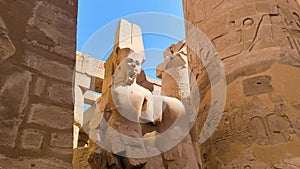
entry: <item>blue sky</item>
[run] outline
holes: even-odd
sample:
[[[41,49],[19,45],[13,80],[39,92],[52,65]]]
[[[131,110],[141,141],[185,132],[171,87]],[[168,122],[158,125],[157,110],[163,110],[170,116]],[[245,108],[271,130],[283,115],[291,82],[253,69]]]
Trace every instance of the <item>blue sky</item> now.
[[[173,43],[176,43],[180,40],[184,39],[184,32],[183,15],[182,0],[127,0],[129,1],[121,0],[79,0],[77,31],[77,51],[80,51],[100,60],[105,60],[109,54],[111,50],[110,50],[114,40],[115,32],[117,25],[119,19],[124,18],[141,26],[143,33],[143,38],[146,56],[146,61],[143,67],[145,69],[147,76],[155,78],[155,66],[163,61],[162,52]],[[150,16],[155,18],[146,19]],[[146,15],[141,15],[142,13],[146,13]],[[148,13],[150,12],[154,12],[154,14]]]

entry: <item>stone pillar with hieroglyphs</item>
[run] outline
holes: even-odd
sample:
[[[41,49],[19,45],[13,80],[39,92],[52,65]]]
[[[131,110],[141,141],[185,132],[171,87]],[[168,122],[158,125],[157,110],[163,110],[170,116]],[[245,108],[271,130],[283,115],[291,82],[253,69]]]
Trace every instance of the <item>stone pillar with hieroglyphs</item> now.
[[[223,116],[217,128],[209,139],[201,145],[201,156],[204,168],[270,168],[299,168],[300,153],[300,134],[299,130],[300,120],[300,92],[299,84],[300,70],[300,8],[296,0],[256,1],[249,1],[245,0],[237,1],[183,0],[185,19],[203,31],[211,41],[219,55],[219,58],[224,66],[227,83],[227,98]],[[188,50],[188,57],[190,69],[197,79],[201,95],[198,123],[199,134],[204,124],[210,105],[210,82],[206,71],[202,63],[195,54],[199,51]],[[186,27],[187,43],[197,43],[201,41],[188,35],[192,34],[192,27]],[[198,50],[207,51],[204,45]],[[208,53],[201,53],[207,56]]]

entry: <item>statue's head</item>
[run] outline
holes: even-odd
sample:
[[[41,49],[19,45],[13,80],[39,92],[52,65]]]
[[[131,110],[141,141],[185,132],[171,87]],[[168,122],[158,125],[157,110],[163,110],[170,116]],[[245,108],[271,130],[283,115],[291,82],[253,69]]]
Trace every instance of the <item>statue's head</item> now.
[[[131,82],[135,81],[134,80],[141,71],[142,69],[141,67],[144,62],[144,56],[134,51],[129,48],[125,48],[117,50],[117,53],[119,61],[118,68],[117,68],[124,77],[126,81]]]

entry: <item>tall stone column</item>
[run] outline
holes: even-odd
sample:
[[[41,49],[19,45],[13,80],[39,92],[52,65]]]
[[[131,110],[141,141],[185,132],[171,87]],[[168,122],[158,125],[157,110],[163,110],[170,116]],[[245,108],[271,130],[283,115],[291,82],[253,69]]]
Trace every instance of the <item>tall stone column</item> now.
[[[176,44],[172,44],[170,47],[165,50],[164,55],[164,62],[158,65],[156,71],[156,76],[162,79],[161,90],[161,94],[165,96],[173,97],[178,99],[184,103],[190,106],[191,104],[190,83],[187,56],[187,51],[186,44],[184,39]],[[171,149],[163,153],[164,162],[168,168],[176,167],[181,168],[186,168],[199,169],[201,164],[199,158],[199,151],[198,144],[194,138],[191,131],[187,136]],[[194,121],[190,120],[191,126]],[[192,111],[192,109],[189,110]]]
[[[72,136],[74,116],[73,113],[74,108],[73,97],[73,74],[75,70],[76,28],[78,0],[54,1],[48,0],[14,1],[1,1],[0,2],[0,122],[0,168],[11,168],[15,169],[32,168],[65,169],[72,168],[73,143],[73,134]]]
[[[162,79],[162,95],[173,97],[174,97],[180,100],[188,102],[188,101],[190,94],[189,75],[188,68],[188,64],[187,60],[186,51],[185,41],[181,41],[177,44],[174,44],[169,47],[164,53],[164,59],[165,61],[159,65],[158,66],[156,72],[156,76]]]
[[[219,55],[218,56],[224,66],[227,84],[227,98],[224,113],[220,122],[213,135],[200,146],[203,168],[245,168],[299,167],[300,153],[300,129],[300,87],[299,83],[300,77],[300,9],[297,0],[251,0],[228,1],[222,0],[213,1],[207,0],[183,0],[185,19],[203,31],[211,41]],[[201,95],[200,107],[198,118],[198,135],[202,128],[210,107],[210,83],[207,72],[201,62],[196,55],[197,51],[188,50],[189,67],[197,79]],[[192,31],[192,27],[187,27],[187,43],[196,40],[189,36]]]

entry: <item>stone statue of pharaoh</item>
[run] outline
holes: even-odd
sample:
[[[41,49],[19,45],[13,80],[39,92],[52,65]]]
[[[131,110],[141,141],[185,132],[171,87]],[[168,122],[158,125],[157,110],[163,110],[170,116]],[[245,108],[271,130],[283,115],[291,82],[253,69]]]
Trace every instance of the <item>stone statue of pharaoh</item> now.
[[[118,55],[120,62],[113,76],[113,79],[111,93],[115,107],[122,116],[134,122],[141,123],[151,122],[154,124],[160,123],[160,132],[161,132],[171,126],[176,119],[178,115],[183,115],[185,111],[184,106],[178,99],[159,95],[154,95],[147,89],[141,86],[136,83],[136,79],[137,75],[141,72],[142,68],[141,67],[145,60],[144,59],[143,55],[141,55],[128,48],[118,50]]]
[[[130,138],[139,138],[148,137],[152,134],[163,133],[168,130],[166,138],[176,140],[172,143],[177,143],[189,133],[189,126],[188,118],[186,115],[186,106],[176,98],[153,94],[146,88],[136,83],[137,76],[142,71],[141,67],[145,60],[143,55],[135,52],[129,48],[125,48],[116,50],[117,57],[116,61],[116,67],[113,74],[110,92],[111,98],[111,107],[109,111],[109,117],[104,120],[107,121],[107,127],[104,127],[103,134],[97,133],[101,137],[97,140],[95,135],[94,141],[99,143],[107,148],[109,148],[112,153],[123,156],[133,153],[136,158],[140,152],[142,157],[143,155],[147,154],[145,147],[149,144],[142,141],[130,141]],[[154,142],[150,140],[152,148],[153,146],[159,151],[164,151],[173,147],[164,144],[168,144],[173,141],[168,140],[164,140],[164,138],[158,139],[154,138]],[[149,124],[154,127],[149,131],[143,133],[144,126],[141,123]],[[100,121],[95,123],[94,127],[91,127],[92,131],[95,132],[99,131],[97,126],[101,123]],[[175,121],[181,121],[179,126],[173,125]]]

